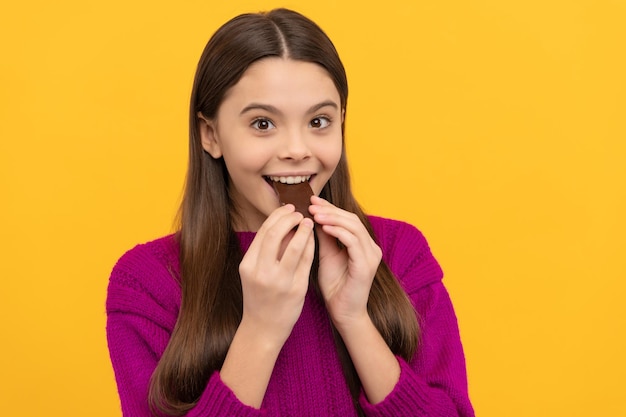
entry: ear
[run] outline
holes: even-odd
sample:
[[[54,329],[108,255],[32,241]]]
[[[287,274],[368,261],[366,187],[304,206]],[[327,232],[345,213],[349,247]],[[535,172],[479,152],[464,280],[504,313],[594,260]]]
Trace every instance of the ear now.
[[[199,111],[197,115],[199,119],[198,123],[202,146],[205,151],[211,155],[215,159],[222,157],[222,153],[217,134],[217,128],[216,124],[213,120],[205,118]]]

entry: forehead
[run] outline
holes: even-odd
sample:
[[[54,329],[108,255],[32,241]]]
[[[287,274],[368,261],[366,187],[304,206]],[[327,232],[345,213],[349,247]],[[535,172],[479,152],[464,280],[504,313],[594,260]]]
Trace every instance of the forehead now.
[[[319,65],[314,63],[283,58],[272,57],[263,59],[256,62],[249,67],[238,82],[230,89],[225,97],[223,105],[230,106],[246,106],[252,102],[257,102],[293,110],[308,108],[312,105],[325,101],[332,100],[339,106],[340,102],[339,94],[332,79],[327,71]]]

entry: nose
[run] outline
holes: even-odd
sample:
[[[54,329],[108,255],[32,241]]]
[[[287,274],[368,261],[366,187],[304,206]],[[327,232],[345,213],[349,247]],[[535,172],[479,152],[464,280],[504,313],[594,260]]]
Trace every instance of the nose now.
[[[298,131],[290,131],[285,134],[281,141],[279,156],[282,159],[298,161],[307,159],[311,156],[311,152],[306,140],[305,134]]]

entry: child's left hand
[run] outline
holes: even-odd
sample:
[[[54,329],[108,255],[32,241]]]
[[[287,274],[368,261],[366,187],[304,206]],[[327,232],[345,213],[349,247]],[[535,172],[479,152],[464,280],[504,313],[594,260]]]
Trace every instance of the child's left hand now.
[[[318,278],[321,291],[331,318],[338,330],[359,320],[368,319],[367,306],[370,290],[374,277],[381,260],[382,252],[380,248],[373,240],[365,227],[356,215],[341,209],[314,195],[311,199],[312,204],[309,209],[315,220],[319,245],[319,263]],[[344,248],[340,248],[337,244],[337,239],[343,244]]]

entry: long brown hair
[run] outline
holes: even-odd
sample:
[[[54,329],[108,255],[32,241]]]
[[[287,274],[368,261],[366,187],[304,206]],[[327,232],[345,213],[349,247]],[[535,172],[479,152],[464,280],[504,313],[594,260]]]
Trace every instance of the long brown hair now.
[[[223,159],[214,159],[203,150],[199,136],[198,113],[209,119],[215,117],[226,92],[237,83],[249,66],[257,60],[274,56],[315,63],[325,68],[338,90],[344,112],[347,106],[348,88],[345,70],[331,41],[315,23],[298,13],[283,8],[264,13],[240,15],[223,25],[208,42],[199,61],[191,96],[189,162],[184,196],[180,212],[180,274],[182,297],[178,319],[170,340],[151,379],[149,401],[153,411],[173,415],[181,415],[194,406],[212,373],[220,369],[242,316],[243,302],[238,266],[243,256],[237,236],[232,226],[233,207],[229,198],[228,175]],[[371,288],[368,309],[374,323],[393,352],[409,360],[416,350],[419,330],[415,312],[409,300],[386,264],[381,262]],[[356,213],[375,240],[371,225],[352,194],[344,144],[344,149],[337,168],[320,195],[340,208]],[[335,339],[344,372],[358,412],[362,414],[357,401],[360,382],[343,342],[335,330]],[[311,276],[317,275],[315,264]]]

